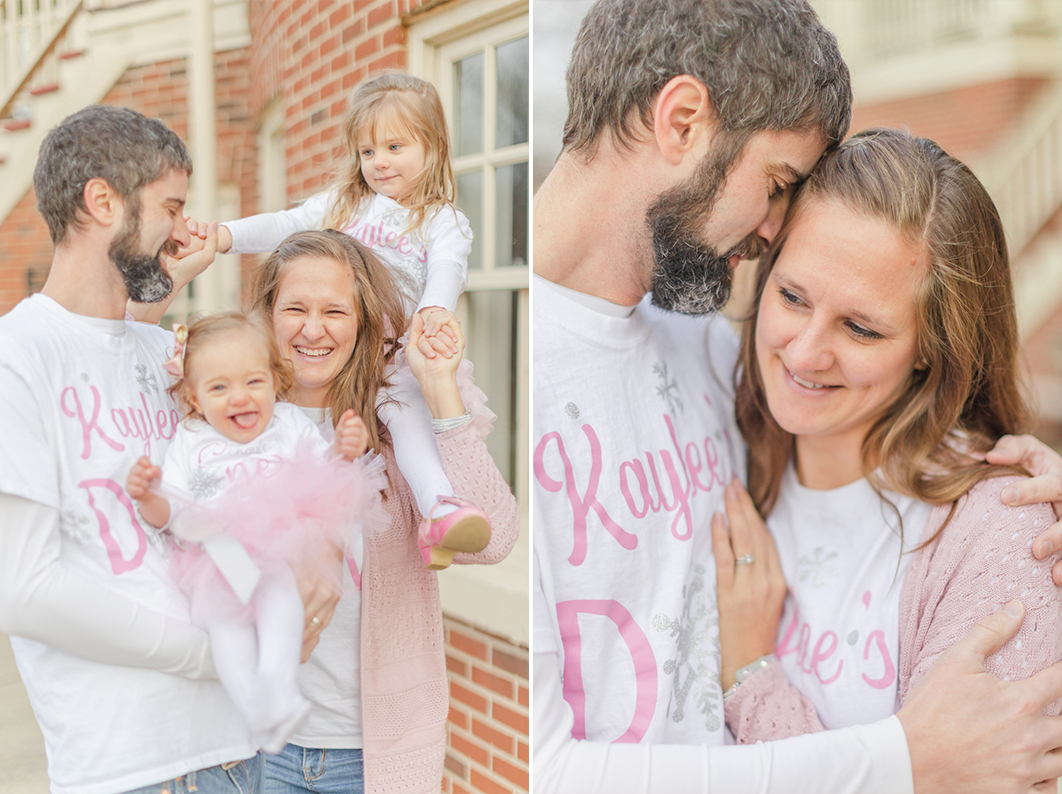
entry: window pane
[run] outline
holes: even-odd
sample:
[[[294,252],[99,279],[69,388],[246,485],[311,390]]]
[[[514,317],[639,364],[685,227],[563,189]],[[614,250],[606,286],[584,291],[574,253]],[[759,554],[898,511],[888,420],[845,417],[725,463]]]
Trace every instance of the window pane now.
[[[517,402],[516,397],[516,344],[519,337],[517,325],[519,292],[510,290],[466,291],[468,317],[466,357],[474,363],[476,383],[488,396],[488,406],[498,417],[493,431],[486,441],[489,452],[510,486],[514,486],[516,463]]]
[[[496,148],[528,142],[529,93],[528,88],[529,60],[527,36],[500,46],[496,49],[497,71],[496,106]]]
[[[496,176],[496,209],[495,224],[496,228],[495,267],[527,265],[528,175],[528,164],[524,162],[497,168]]]
[[[455,112],[453,122],[455,155],[460,156],[478,153],[483,150],[484,55],[482,51],[454,63],[454,89],[456,93],[454,104]]]
[[[483,227],[483,186],[482,171],[478,170],[469,173],[456,175],[456,204],[466,215],[472,228],[474,239],[468,264],[469,270],[479,270],[483,268],[481,251],[482,243],[475,238],[481,236]]]

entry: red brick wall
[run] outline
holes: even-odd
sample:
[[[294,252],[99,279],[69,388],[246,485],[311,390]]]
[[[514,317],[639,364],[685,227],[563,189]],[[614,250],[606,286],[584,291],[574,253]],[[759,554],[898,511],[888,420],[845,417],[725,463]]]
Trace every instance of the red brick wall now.
[[[256,201],[256,159],[254,129],[249,110],[249,50],[241,49],[217,54],[215,63],[217,114],[218,179],[220,183],[235,183],[239,185],[242,205],[253,207]],[[103,99],[103,104],[131,107],[149,116],[160,118],[186,141],[188,136],[187,73],[185,60],[179,59],[132,68],[125,73]],[[0,314],[8,311],[27,294],[27,269],[49,267],[52,249],[45,224],[36,212],[34,194],[31,187],[11,214],[0,222]],[[196,169],[208,166],[197,162]]]
[[[527,650],[477,630],[452,618],[444,616],[447,667],[451,690],[448,730],[448,745],[442,790],[448,794],[467,794],[477,791],[487,794],[511,794],[529,789],[529,670]]]
[[[8,311],[30,293],[27,287],[27,271],[32,269],[43,274],[50,268],[53,250],[46,225],[36,208],[35,195],[31,187],[0,226],[0,315]]]
[[[339,135],[349,90],[373,70],[406,67],[406,29],[402,18],[413,11],[441,4],[436,0],[292,0],[287,3],[251,0],[248,7],[252,41],[251,63],[257,78],[251,97],[251,112],[258,114],[272,101],[280,96],[286,116],[286,154],[288,199],[291,204],[319,191],[328,184],[343,156]]]
[[[974,160],[977,156],[991,151],[1015,125],[1022,113],[1049,83],[1045,79],[1018,78],[956,89],[951,91],[871,105],[858,105],[853,109],[852,132],[876,126],[908,129],[913,133],[933,140],[959,159]]]

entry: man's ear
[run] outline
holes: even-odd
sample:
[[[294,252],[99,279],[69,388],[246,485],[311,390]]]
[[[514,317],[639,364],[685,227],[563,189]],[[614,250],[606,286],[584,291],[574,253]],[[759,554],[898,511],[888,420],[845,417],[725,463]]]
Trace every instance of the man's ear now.
[[[83,191],[84,204],[86,213],[99,224],[109,226],[121,220],[125,202],[115,189],[105,180],[101,178],[92,178],[86,184]]]
[[[680,75],[673,78],[661,89],[655,101],[653,112],[654,138],[666,161],[673,165],[679,164],[686,155],[692,152],[699,159],[706,150],[705,142],[710,134],[714,116],[706,86],[699,80],[689,75]]]

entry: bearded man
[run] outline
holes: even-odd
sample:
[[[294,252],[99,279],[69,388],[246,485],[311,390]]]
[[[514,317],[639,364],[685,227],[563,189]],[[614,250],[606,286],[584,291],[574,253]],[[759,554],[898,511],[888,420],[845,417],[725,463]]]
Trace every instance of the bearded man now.
[[[0,629],[10,635],[16,661],[45,740],[52,791],[106,793],[151,791],[195,789],[203,793],[255,791],[261,774],[260,755],[216,677],[205,632],[190,623],[188,602],[169,578],[163,540],[138,514],[122,487],[131,466],[141,454],[160,459],[179,422],[178,410],[166,392],[169,381],[163,365],[173,349],[173,336],[155,326],[125,320],[127,301],[162,301],[173,286],[161,263],[162,254],[190,241],[183,214],[192,163],[183,142],[161,122],[127,109],[94,105],[67,118],[44,138],[34,176],[37,201],[55,246],[51,270],[41,293],[24,300],[0,320]],[[214,253],[208,246],[201,259],[208,263]]]

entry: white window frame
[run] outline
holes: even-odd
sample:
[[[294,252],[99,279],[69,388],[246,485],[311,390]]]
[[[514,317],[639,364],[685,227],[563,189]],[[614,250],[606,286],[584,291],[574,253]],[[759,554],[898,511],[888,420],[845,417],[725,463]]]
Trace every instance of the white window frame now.
[[[495,266],[495,204],[488,198],[494,195],[494,167],[528,161],[528,208],[531,203],[530,142],[493,151],[494,125],[488,97],[484,136],[484,153],[455,159],[457,173],[475,167],[485,168],[483,228],[474,228],[482,257],[482,268],[469,272],[467,292],[507,290],[518,291],[515,469],[514,488],[520,511],[521,535],[511,555],[498,566],[463,566],[439,578],[444,612],[526,647],[529,643],[529,592],[530,546],[528,537],[529,515],[529,368],[530,266]],[[439,90],[451,126],[452,63],[494,44],[530,35],[529,3],[525,0],[457,0],[410,21],[408,51],[409,71],[434,83]],[[493,86],[494,59],[485,59],[485,86]]]

